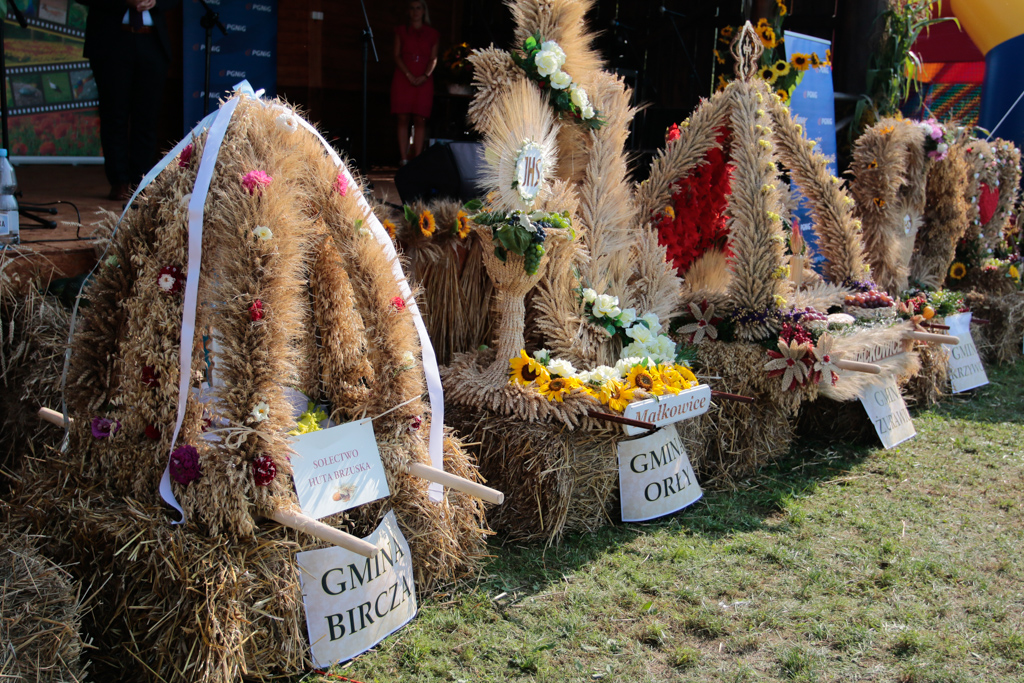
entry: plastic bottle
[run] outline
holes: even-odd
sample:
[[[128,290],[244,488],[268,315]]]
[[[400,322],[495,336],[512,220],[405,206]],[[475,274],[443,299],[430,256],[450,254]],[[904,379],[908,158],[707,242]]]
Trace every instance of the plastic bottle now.
[[[8,158],[8,150],[0,148],[0,244],[16,244],[20,242],[19,218],[18,204],[14,195],[17,190],[14,170]]]

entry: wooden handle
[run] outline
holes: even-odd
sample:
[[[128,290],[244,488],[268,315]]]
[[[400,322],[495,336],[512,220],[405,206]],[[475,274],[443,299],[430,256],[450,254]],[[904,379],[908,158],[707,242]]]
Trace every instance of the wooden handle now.
[[[593,418],[610,422],[632,426],[643,429],[650,430],[655,430],[658,428],[656,424],[652,422],[643,421],[594,410],[589,410],[587,415]]]
[[[933,329],[947,330],[951,329],[950,326],[932,323],[921,323],[921,326],[926,328]]]
[[[909,331],[904,333],[903,338],[930,343],[935,343],[951,345],[956,345],[960,343],[959,338],[955,336],[915,331]]]
[[[279,509],[270,515],[271,519],[285,526],[308,534],[320,540],[337,546],[368,558],[374,557],[378,553],[378,548],[369,542],[313,519],[297,511]]]
[[[64,427],[64,418],[62,413],[44,407],[40,407],[37,414],[40,419],[61,427]],[[69,425],[73,423],[73,419],[68,418]]]
[[[990,324],[990,320],[982,318],[974,317],[972,317],[972,322],[979,324],[985,325]]]
[[[409,473],[413,475],[431,482],[440,484],[478,498],[486,502],[498,505],[502,504],[504,500],[504,493],[486,486],[443,471],[421,463],[411,463],[408,468]]]
[[[844,370],[868,373],[877,375],[881,373],[881,367],[876,364],[866,363],[840,359],[833,362],[837,367]]]
[[[756,402],[756,398],[752,397],[723,392],[712,390],[711,395],[713,399],[721,399],[734,401],[744,403],[751,404]]]

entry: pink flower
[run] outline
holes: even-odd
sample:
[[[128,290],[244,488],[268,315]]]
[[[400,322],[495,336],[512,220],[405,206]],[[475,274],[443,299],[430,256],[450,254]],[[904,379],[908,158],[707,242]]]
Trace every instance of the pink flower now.
[[[343,197],[346,196],[348,189],[348,181],[343,171],[339,171],[333,188]]]
[[[92,419],[91,424],[91,431],[94,438],[101,439],[115,435],[120,429],[120,421],[105,418],[97,417]]]
[[[169,463],[169,473],[172,479],[179,484],[186,485],[202,476],[200,467],[198,450],[193,446],[184,443],[172,452]]]
[[[242,184],[250,194],[262,194],[263,189],[270,185],[273,181],[273,178],[264,172],[259,170],[253,170],[246,174],[242,180]]]
[[[394,309],[398,311],[404,310],[407,306],[404,300],[401,296],[396,296],[391,300],[391,304]]]
[[[263,305],[261,300],[256,299],[249,308],[250,318],[252,322],[256,322],[262,319],[264,315],[263,310]]]
[[[188,168],[193,152],[193,144],[189,143],[184,147],[179,156],[178,165],[182,168]]]

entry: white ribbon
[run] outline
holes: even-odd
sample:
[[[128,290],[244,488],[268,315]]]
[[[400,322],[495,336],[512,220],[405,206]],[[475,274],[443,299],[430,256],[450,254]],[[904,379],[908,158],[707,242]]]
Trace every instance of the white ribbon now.
[[[180,524],[185,521],[185,513],[175,497],[171,486],[170,471],[170,455],[173,451],[182,426],[191,384],[192,351],[194,346],[198,291],[202,254],[202,243],[204,208],[220,148],[229,123],[241,97],[236,96],[225,103],[218,111],[207,136],[188,208],[188,266],[184,295],[179,354],[180,365],[179,392],[176,423],[171,440],[169,458],[160,482],[160,492],[162,499],[181,513],[181,519],[173,523]]]
[[[356,190],[357,184],[337,153],[315,128],[301,117],[297,117],[299,122],[319,139],[337,166],[344,174],[349,188],[357,192],[357,202],[366,215],[365,221],[391,261],[392,271],[413,318],[420,339],[423,367],[431,407],[431,421],[429,439],[429,450],[432,467],[443,471],[443,450],[444,406],[443,392],[435,354],[425,326],[399,261],[397,253],[387,232],[375,215],[362,193]],[[432,482],[429,488],[430,500],[440,502],[443,498],[443,486]]]

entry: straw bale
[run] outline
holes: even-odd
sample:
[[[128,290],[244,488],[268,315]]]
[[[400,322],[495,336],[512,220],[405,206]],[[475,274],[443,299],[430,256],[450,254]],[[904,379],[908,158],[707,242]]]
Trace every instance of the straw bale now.
[[[898,382],[904,382],[919,371],[921,364],[912,342],[903,341],[903,335],[914,328],[910,322],[902,322],[894,325],[860,326],[832,334],[835,342],[833,355],[838,358],[872,363],[880,366],[883,374],[895,377]],[[830,399],[840,401],[856,401],[866,386],[876,381],[878,376],[867,373],[839,370],[839,379],[835,385],[824,382],[820,385],[820,393]],[[901,349],[897,352],[876,360],[871,353],[878,349]]]
[[[949,360],[946,349],[938,345],[928,344],[918,344],[915,349],[919,360],[920,369],[911,375],[902,377],[900,382],[907,400],[908,404],[924,408],[938,403],[943,397],[947,395]]]
[[[1005,294],[996,294],[976,292],[970,292],[965,295],[965,302],[975,316],[990,321],[987,325],[972,325],[971,332],[980,355],[988,363],[1006,364],[1015,362],[1020,358],[1024,333],[1024,292],[1017,291]]]
[[[44,558],[31,544],[25,541],[22,533],[8,529],[0,532],[0,669],[0,679],[14,683],[71,683],[85,680],[85,667],[81,661],[83,642],[79,633],[83,607],[79,589],[67,571]]]
[[[967,228],[967,165],[964,152],[964,143],[958,142],[951,145],[946,159],[932,164],[927,181],[927,200],[923,226],[918,230],[915,242],[915,251],[910,264],[911,282],[937,289],[942,286],[954,257],[956,244]]]

